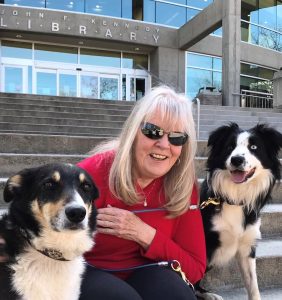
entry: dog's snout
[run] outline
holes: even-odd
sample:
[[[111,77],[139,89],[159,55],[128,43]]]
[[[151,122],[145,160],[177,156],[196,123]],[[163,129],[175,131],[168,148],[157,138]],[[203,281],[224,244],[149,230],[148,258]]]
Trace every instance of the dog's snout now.
[[[84,220],[84,219],[86,215],[86,209],[83,207],[68,207],[67,209],[66,207],[65,213],[67,217],[69,220],[70,221],[74,223],[79,223]]]
[[[236,167],[238,167],[242,165],[244,161],[244,157],[240,156],[234,156],[232,157],[231,158],[231,164]]]

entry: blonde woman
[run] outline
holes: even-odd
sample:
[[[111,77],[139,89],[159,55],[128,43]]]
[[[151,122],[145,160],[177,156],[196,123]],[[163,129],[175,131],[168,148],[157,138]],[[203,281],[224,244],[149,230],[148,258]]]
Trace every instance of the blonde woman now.
[[[92,299],[115,300],[156,299],[196,299],[192,289],[174,269],[179,266],[190,282],[194,283],[203,277],[206,263],[205,245],[202,221],[198,206],[198,199],[195,181],[194,159],[196,148],[196,138],[190,100],[165,85],[154,89],[137,102],[125,124],[119,138],[96,148],[92,156],[79,163],[80,167],[88,171],[99,188],[100,196],[95,202],[98,209],[97,223],[98,231],[93,249],[85,255],[88,265],[82,285],[81,300]]]

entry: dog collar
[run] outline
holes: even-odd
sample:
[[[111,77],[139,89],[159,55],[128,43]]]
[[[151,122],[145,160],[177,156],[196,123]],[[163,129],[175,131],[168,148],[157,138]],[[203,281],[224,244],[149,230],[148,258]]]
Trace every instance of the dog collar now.
[[[41,250],[34,248],[36,250],[42,254],[52,259],[60,261],[71,261],[69,260],[64,258],[62,252],[61,252],[58,250],[50,248],[46,248],[42,250]]]

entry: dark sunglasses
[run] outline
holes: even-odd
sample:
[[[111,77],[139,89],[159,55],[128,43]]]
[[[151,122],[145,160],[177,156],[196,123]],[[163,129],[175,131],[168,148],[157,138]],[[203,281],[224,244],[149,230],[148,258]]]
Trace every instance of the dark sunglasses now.
[[[168,134],[168,139],[171,145],[180,146],[185,144],[188,139],[188,135],[186,133],[182,132],[166,132],[162,129],[154,124],[145,122],[146,123],[142,123],[141,128],[142,133],[147,137],[151,139],[156,140],[160,139],[165,135],[163,134]]]

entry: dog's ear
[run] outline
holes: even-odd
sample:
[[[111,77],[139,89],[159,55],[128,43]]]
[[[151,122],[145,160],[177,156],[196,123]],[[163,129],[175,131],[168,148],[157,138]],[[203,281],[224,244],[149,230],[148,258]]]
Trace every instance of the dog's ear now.
[[[239,127],[237,123],[230,122],[228,125],[222,126],[218,128],[212,132],[211,133],[208,140],[208,146],[210,146],[212,147],[217,144],[221,146],[226,139],[227,135],[228,136],[233,132],[239,131]]]
[[[9,202],[13,201],[17,198],[17,194],[18,195],[22,185],[22,175],[21,177],[20,173],[9,178],[4,188],[3,197],[4,195],[4,200],[5,202]]]
[[[263,139],[269,141],[269,143],[267,144],[271,145],[272,151],[274,151],[274,152],[277,156],[280,149],[281,147],[282,149],[282,135],[280,132],[273,128],[268,126],[267,124],[261,123],[262,124],[258,124],[249,131],[251,132],[255,132],[260,135]]]

